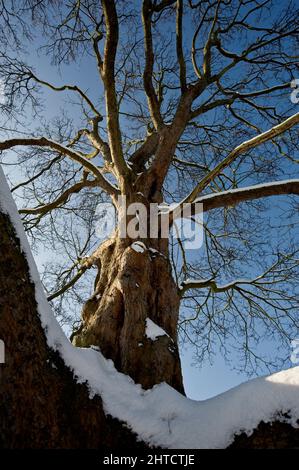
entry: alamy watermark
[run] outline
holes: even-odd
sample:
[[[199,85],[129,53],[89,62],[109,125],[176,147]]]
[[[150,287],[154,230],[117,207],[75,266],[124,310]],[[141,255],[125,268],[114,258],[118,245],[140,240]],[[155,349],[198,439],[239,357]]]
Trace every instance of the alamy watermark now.
[[[5,86],[4,81],[0,79],[0,105],[3,104],[1,105],[5,104],[6,99],[5,94]]]
[[[290,98],[292,103],[294,104],[298,104],[299,102],[299,79],[295,79],[291,81],[291,88],[293,88],[293,90],[291,93]]]
[[[4,364],[5,362],[5,345],[4,341],[0,339],[0,364]]]
[[[292,339],[291,344],[292,352],[290,358],[291,362],[294,364],[299,364],[299,338],[297,338],[293,340]]]
[[[181,205],[173,204],[172,205],[152,203],[148,205],[138,202],[127,204],[127,199],[125,195],[118,198],[118,212],[112,203],[100,203],[96,209],[96,235],[101,239],[108,238],[118,226],[120,238],[129,238],[133,240],[140,239],[151,239],[164,238],[168,239],[172,229],[172,236],[180,240],[183,244],[185,249],[197,249],[201,247],[203,242],[203,207],[202,203],[185,203]]]

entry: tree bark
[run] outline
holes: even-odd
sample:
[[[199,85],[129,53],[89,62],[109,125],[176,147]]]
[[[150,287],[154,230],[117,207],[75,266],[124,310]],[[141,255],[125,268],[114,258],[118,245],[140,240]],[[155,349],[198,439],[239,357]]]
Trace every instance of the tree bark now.
[[[179,391],[184,392],[177,338],[177,330],[179,307],[179,298],[176,286],[172,276],[165,240],[141,240],[147,248],[142,252],[136,252],[132,246],[132,240],[115,237],[103,243],[93,257],[93,263],[98,266],[99,272],[96,282],[94,294],[86,303],[82,312],[82,324],[80,328],[73,336],[73,343],[78,346],[85,347],[92,345],[98,346],[105,357],[112,359],[119,370],[132,377],[136,383],[140,383],[146,389],[164,381]],[[147,319],[151,320],[165,331],[165,335],[159,336],[153,340],[146,336]]]
[[[117,420],[105,415],[100,396],[89,399],[89,391],[85,385],[76,383],[72,373],[65,365],[60,356],[48,347],[37,309],[34,286],[30,279],[27,262],[21,250],[19,242],[8,216],[0,212],[0,337],[5,343],[5,364],[0,364],[0,448],[124,448],[146,448],[142,442],[137,442],[134,434],[127,429]]]
[[[299,449],[299,428],[295,428],[288,423],[280,422],[266,423],[261,421],[257,427],[250,436],[243,433],[235,437],[234,442],[228,447],[231,449]]]

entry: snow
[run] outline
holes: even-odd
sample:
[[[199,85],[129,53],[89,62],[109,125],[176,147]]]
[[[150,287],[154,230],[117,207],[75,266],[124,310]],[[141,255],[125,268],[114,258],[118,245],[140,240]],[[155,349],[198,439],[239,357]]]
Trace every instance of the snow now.
[[[271,187],[279,185],[280,186],[281,185],[293,183],[299,183],[299,179],[290,179],[288,180],[276,181],[272,182],[259,184],[251,186],[244,187],[231,189],[226,191],[224,191],[217,193],[208,194],[195,199],[194,203],[201,203],[205,201],[221,197],[224,195],[238,193],[238,194],[251,189],[259,189],[267,187]]]
[[[149,444],[173,449],[194,448],[226,448],[233,440],[234,434],[243,431],[249,434],[261,421],[270,422],[276,419],[290,422],[294,427],[299,416],[299,366],[268,376],[255,379],[208,400],[198,402],[187,398],[163,382],[150,390],[145,391],[129,377],[116,371],[113,362],[104,358],[100,351],[93,348],[74,348],[62,331],[56,320],[46,299],[35,263],[19,216],[1,168],[0,169],[0,204],[3,213],[8,213],[20,240],[22,249],[28,261],[31,278],[35,285],[36,297],[41,322],[44,329],[49,347],[59,352],[65,363],[73,372],[78,383],[86,383],[89,389],[91,398],[97,394],[101,395],[105,412],[125,423],[143,440]],[[282,417],[282,413],[287,413],[291,418]]]
[[[163,336],[169,336],[166,332],[149,318],[146,318],[146,323],[145,334],[147,338],[153,340],[151,341],[156,341],[158,337]]]
[[[157,255],[161,256],[165,258],[165,255],[159,251],[155,249],[150,247],[149,250],[153,255]]]
[[[210,287],[214,282],[216,286],[216,282],[215,278],[199,279],[193,279],[189,278],[182,282],[180,286],[180,290],[183,290],[185,286],[186,287],[190,286],[191,285],[196,285],[197,288],[204,287]],[[238,284],[251,284],[260,278],[252,279],[253,280],[243,278],[239,278],[225,284],[217,286],[217,289],[221,290],[225,290]]]
[[[131,244],[131,248],[135,251],[139,253],[142,253],[147,250],[147,248],[143,242],[137,241],[138,242],[134,242]]]
[[[299,179],[287,179],[289,180],[276,181],[243,187],[239,188],[235,188],[224,191],[204,195],[197,198],[192,202],[195,204],[200,204],[210,200],[220,198],[224,195],[234,194],[235,193],[239,194],[247,191],[251,189],[263,189],[261,188],[280,186],[286,184],[299,183]],[[169,204],[165,202],[161,203],[159,206],[160,213],[174,212],[175,210],[180,208],[184,200],[176,203]],[[201,211],[201,207],[198,207],[198,210]]]
[[[182,288],[184,286],[188,286],[188,285],[196,283],[198,286],[203,285],[205,285],[210,282],[214,280],[214,278],[200,279],[193,279],[189,278],[191,279],[185,279],[187,280],[183,281],[180,288]]]

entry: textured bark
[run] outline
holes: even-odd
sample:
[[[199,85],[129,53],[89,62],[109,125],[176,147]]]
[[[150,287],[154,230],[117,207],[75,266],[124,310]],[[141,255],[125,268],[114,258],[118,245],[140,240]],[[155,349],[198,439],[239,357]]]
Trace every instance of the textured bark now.
[[[177,343],[177,327],[179,307],[179,297],[171,272],[171,268],[167,255],[166,241],[152,240],[143,242],[152,248],[141,253],[134,251],[131,246],[132,241],[124,239],[114,238],[103,243],[94,256],[93,262],[99,267],[99,273],[92,298],[88,300],[82,311],[82,325],[72,338],[75,345],[86,347],[92,345],[98,346],[106,357],[112,359],[119,370],[131,376],[136,383],[140,383],[145,388],[150,388],[154,385],[164,381],[183,393],[183,387],[180,361]],[[147,317],[164,329],[167,334],[159,337],[154,341],[146,337],[145,332]]]
[[[248,449],[252,448],[259,449],[299,449],[299,429],[293,427],[289,424],[281,422],[265,423],[262,421],[250,436],[243,433],[236,437],[233,443],[229,447],[232,449]]]
[[[135,448],[146,447],[141,443],[137,443],[134,435],[119,422],[104,414],[100,396],[90,400],[87,387],[76,383],[71,372],[64,364],[59,355],[48,348],[43,330],[40,323],[36,305],[34,287],[30,281],[27,262],[21,251],[18,240],[7,216],[0,213],[0,338],[5,341],[6,363],[0,365],[0,448],[100,448],[107,447],[120,448],[124,447]]]

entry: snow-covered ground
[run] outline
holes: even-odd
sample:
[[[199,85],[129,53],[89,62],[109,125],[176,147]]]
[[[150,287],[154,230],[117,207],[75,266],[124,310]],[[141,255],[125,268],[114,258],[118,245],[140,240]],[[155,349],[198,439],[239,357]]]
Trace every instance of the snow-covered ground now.
[[[81,383],[86,382],[92,398],[96,393],[102,397],[105,411],[128,425],[142,439],[151,445],[156,445],[168,448],[225,448],[231,443],[235,434],[243,431],[250,433],[261,420],[267,422],[277,419],[283,419],[280,413],[288,413],[290,417],[289,422],[294,425],[299,417],[299,366],[267,377],[258,378],[245,383],[211,399],[199,402],[186,398],[166,384],[157,385],[151,390],[145,391],[127,376],[116,371],[111,360],[106,360],[98,350],[92,348],[88,349],[74,348],[66,337],[57,322],[46,299],[35,263],[19,216],[1,168],[0,169],[0,204],[2,212],[9,214],[29,264],[31,277],[36,289],[36,298],[42,325],[45,330],[49,347],[59,351],[66,365],[72,369],[77,381]]]

